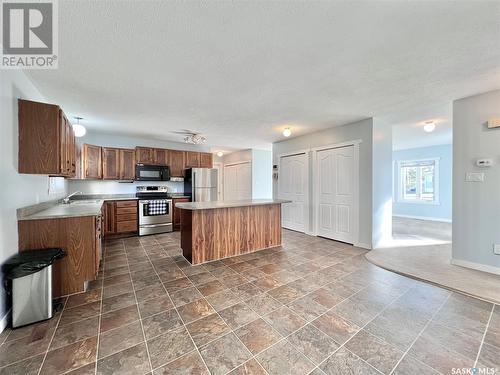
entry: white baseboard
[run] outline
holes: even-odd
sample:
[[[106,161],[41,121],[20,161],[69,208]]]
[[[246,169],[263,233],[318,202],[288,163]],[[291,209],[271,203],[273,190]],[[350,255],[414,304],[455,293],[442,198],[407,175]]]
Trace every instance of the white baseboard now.
[[[450,219],[441,218],[429,217],[420,216],[406,215],[397,215],[395,214],[392,216],[397,217],[405,218],[422,220],[433,221],[450,223],[453,221]]]
[[[4,315],[0,321],[0,333],[4,331],[8,324],[10,319],[11,309],[9,309],[5,315]]]
[[[500,275],[500,267],[491,266],[473,262],[462,260],[454,259],[452,258],[450,262],[451,262],[451,264],[459,266],[473,269],[481,271],[498,275]]]
[[[363,243],[354,243],[353,246],[354,246],[370,250],[372,249],[371,245]]]

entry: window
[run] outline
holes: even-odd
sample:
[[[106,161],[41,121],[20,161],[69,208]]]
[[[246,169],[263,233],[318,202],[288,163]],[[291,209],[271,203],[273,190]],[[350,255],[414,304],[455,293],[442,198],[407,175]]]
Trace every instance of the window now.
[[[399,184],[398,183],[399,190],[398,199],[400,202],[419,203],[428,203],[439,204],[439,183],[438,179],[439,173],[439,159],[428,159],[426,160],[411,160],[398,162]]]

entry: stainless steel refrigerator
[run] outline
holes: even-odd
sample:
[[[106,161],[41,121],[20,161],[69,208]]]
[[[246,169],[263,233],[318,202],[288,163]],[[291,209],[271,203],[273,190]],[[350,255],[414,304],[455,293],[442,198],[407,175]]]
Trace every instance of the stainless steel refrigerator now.
[[[218,169],[200,168],[192,168],[185,171],[184,188],[184,193],[190,196],[192,201],[195,202],[218,201]]]

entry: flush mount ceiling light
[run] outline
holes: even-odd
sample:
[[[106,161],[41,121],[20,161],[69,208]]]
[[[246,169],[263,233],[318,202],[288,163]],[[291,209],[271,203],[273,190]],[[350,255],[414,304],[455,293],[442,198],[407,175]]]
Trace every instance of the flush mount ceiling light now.
[[[291,127],[288,127],[283,130],[283,134],[285,137],[289,137],[292,133],[291,129],[289,128]]]
[[[434,121],[430,121],[426,122],[423,128],[425,132],[429,133],[434,131],[436,127]]]
[[[82,125],[79,123],[81,119],[84,119],[81,117],[73,117],[77,120],[77,124],[74,124],[72,125],[75,137],[83,137],[86,133],[86,128]]]
[[[185,143],[194,144],[203,144],[206,142],[206,138],[199,134],[197,134],[193,133],[184,137],[184,141]]]
[[[225,154],[221,151],[219,151],[215,154],[219,157],[221,157]]]

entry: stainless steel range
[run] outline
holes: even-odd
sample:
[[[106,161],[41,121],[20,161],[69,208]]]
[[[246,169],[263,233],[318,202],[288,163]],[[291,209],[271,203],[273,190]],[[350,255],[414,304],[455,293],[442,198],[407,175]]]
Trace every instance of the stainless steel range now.
[[[172,200],[169,196],[167,186],[137,186],[136,191],[136,195],[139,199],[139,236],[154,234],[169,232],[173,232],[173,217]]]

